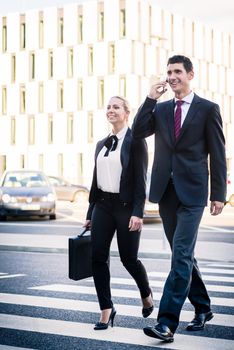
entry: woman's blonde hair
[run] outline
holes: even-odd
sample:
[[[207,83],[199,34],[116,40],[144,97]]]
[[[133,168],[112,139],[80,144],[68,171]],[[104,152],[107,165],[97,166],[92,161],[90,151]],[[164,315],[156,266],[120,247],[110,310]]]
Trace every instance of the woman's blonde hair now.
[[[120,99],[123,103],[123,105],[125,112],[131,113],[130,112],[130,106],[128,100],[121,96],[116,95],[118,96],[113,96],[110,98],[116,98]]]

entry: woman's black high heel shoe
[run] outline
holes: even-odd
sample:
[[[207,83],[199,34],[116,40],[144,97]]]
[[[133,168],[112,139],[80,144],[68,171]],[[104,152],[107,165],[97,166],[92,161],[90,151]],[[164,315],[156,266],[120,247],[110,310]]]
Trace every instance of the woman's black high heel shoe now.
[[[146,318],[152,313],[154,309],[154,305],[150,306],[152,307],[144,308],[143,306],[142,311],[142,315],[145,319]],[[152,289],[150,293],[152,300],[153,303],[153,296]]]
[[[94,330],[104,330],[108,328],[110,321],[111,323],[111,327],[113,327],[114,321],[114,319],[116,315],[116,311],[114,307],[112,307],[111,313],[109,317],[109,319],[107,323],[97,322],[94,327]]]

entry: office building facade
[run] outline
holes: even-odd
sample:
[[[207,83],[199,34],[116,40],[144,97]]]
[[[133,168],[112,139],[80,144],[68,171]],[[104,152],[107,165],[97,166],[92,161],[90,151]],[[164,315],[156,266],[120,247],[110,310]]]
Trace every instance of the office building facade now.
[[[229,167],[234,156],[234,90],[232,82],[234,81],[234,36],[161,9],[149,0],[92,0],[78,3],[73,3],[59,7],[51,7],[19,13],[11,13],[0,17],[0,146],[0,175],[5,169],[26,168],[43,170],[48,174],[60,175],[76,183],[89,184],[92,174],[94,149],[97,141],[107,135],[109,127],[106,121],[105,108],[109,98],[114,95],[122,95],[128,99],[132,108],[130,123],[138,107],[143,101],[152,82],[165,77],[167,58],[174,54],[184,54],[190,57],[194,64],[195,72],[193,87],[197,94],[217,102],[221,108],[227,145],[227,157]],[[151,157],[153,149],[152,139],[149,139],[149,147]],[[171,97],[169,91],[163,99]]]

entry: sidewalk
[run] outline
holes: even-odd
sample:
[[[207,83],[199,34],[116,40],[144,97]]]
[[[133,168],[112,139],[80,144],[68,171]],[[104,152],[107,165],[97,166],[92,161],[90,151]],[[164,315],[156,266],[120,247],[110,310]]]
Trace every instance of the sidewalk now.
[[[50,253],[59,253],[68,254],[68,236],[55,235],[25,234],[12,234],[2,233],[0,236],[0,250],[37,252]],[[200,260],[210,260],[230,262],[234,262],[233,244],[220,242],[214,242],[198,241],[196,247],[196,258]],[[139,258],[169,258],[171,254],[168,246],[163,239],[141,239],[139,254]],[[111,248],[111,256],[118,256],[118,253],[116,239],[114,238]]]

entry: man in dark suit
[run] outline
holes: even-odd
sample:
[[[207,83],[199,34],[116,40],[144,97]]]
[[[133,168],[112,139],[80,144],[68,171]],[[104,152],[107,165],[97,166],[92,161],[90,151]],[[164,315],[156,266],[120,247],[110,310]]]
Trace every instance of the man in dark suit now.
[[[206,322],[213,318],[210,306],[210,300],[205,286],[202,280],[194,253],[199,225],[204,209],[207,204],[208,190],[208,156],[209,158],[210,184],[210,211],[213,216],[221,213],[225,202],[226,190],[226,171],[225,142],[222,127],[222,121],[218,105],[205,99],[201,98],[191,91],[190,83],[194,76],[193,65],[188,57],[177,55],[169,59],[167,65],[167,81],[159,82],[152,86],[148,96],[135,117],[132,129],[133,137],[142,139],[155,133],[155,152],[151,178],[150,201],[159,203],[159,208],[165,232],[172,251],[171,269],[165,284],[157,318],[158,324],[154,327],[147,327],[143,329],[146,335],[170,342],[174,340],[173,336],[178,326],[180,313],[184,302],[187,296],[195,309],[195,316],[191,323],[187,326],[187,330],[193,331],[203,329]],[[175,95],[174,99],[159,103],[158,99],[166,90],[168,83]]]

